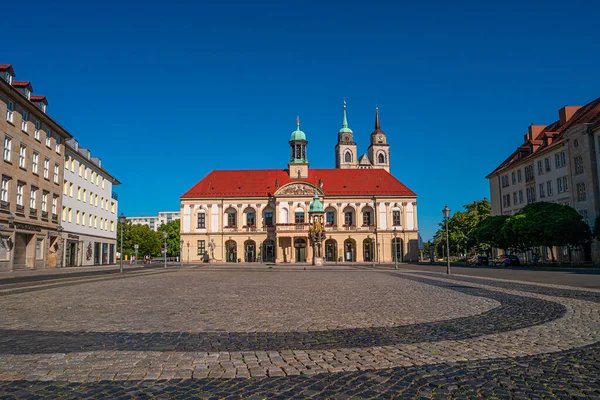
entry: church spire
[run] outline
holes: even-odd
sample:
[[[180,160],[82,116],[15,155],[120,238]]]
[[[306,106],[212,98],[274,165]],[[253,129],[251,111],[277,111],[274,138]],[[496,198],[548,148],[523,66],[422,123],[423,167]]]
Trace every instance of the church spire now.
[[[376,106],[376,110],[375,127],[374,125],[375,130],[380,130],[380,124],[378,110],[378,106]]]
[[[353,134],[353,131],[349,128],[347,118],[346,101],[344,98],[343,109],[343,117],[342,126],[340,130],[337,132],[340,134],[346,133],[347,134]],[[348,141],[352,141],[352,137],[351,136],[348,140]],[[337,139],[340,140],[341,138]]]
[[[343,117],[342,128],[348,128],[347,116],[346,111],[346,101],[344,98],[343,111]]]

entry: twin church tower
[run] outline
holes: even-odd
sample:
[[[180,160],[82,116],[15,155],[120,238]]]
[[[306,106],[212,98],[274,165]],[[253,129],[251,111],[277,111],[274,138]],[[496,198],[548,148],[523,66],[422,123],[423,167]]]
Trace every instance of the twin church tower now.
[[[353,131],[348,127],[346,105],[344,101],[342,126],[338,133],[338,141],[335,147],[336,163],[336,168],[343,169],[384,169],[390,173],[390,157],[389,144],[387,144],[386,134],[381,130],[379,118],[378,107],[376,107],[376,111],[374,129],[370,136],[370,145],[368,148],[368,155],[364,154],[358,159],[357,146],[353,138]],[[290,161],[288,165],[290,177],[308,178],[308,161],[306,155],[306,146],[308,142],[305,133],[300,130],[300,121],[298,117],[296,130],[292,132],[289,143],[290,145]]]

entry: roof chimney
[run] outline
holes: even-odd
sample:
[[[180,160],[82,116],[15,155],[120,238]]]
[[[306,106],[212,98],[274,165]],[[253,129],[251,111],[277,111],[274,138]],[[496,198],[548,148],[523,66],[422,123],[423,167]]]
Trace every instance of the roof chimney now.
[[[547,127],[544,125],[535,125],[532,123],[528,128],[528,133],[531,135],[532,139],[537,139],[539,134]]]
[[[562,125],[569,121],[572,117],[581,107],[582,106],[565,106],[559,110],[559,113],[560,125]]]

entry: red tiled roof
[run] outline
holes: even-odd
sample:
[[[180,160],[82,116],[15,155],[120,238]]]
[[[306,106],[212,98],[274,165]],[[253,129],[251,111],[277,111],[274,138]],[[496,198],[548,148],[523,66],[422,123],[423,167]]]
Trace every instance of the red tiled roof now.
[[[0,71],[10,70],[9,69],[12,71],[13,69],[12,70],[12,65],[10,64],[0,64]]]
[[[265,197],[276,192],[276,180],[280,187],[291,182],[298,181],[298,179],[289,177],[287,169],[273,169],[271,170],[216,170],[212,171],[189,190],[183,194],[181,198],[212,197]],[[323,184],[322,189],[325,195],[333,196],[352,195],[386,195],[415,196],[417,195],[384,169],[309,169],[309,176],[299,180],[319,186],[319,182],[322,178]]]
[[[29,97],[32,102],[35,101],[43,101],[47,103],[47,101],[46,96],[37,95],[33,95]]]
[[[508,168],[517,162],[521,162],[541,152],[558,145],[563,142],[563,135],[567,130],[573,126],[586,123],[592,124],[600,122],[600,97],[577,110],[573,116],[565,123],[561,126],[560,120],[546,126],[533,140],[541,140],[546,136],[554,136],[552,143],[546,146],[542,145],[534,152],[520,159],[518,156],[518,150],[513,153],[493,171],[487,176],[489,177],[503,170]]]
[[[31,89],[32,87],[31,82],[27,81],[19,81],[13,80],[12,82],[12,86],[15,87],[28,87]]]

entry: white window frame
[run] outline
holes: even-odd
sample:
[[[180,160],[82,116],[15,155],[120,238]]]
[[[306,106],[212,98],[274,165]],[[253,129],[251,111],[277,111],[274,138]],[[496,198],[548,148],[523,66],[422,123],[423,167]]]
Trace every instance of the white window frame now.
[[[6,120],[12,123],[13,121],[14,108],[14,104],[11,100],[7,100],[7,104],[6,102],[7,107],[6,116]]]
[[[12,137],[5,135],[4,142],[4,148],[3,159],[8,162],[11,162],[12,144]]]
[[[35,126],[34,137],[38,142],[40,139],[40,137],[39,132],[41,128],[41,125],[39,120],[35,120]]]
[[[35,151],[34,151],[32,155],[32,172],[37,175],[38,174],[39,160],[39,153]]]
[[[27,132],[28,132],[28,112],[25,110],[23,110],[22,115],[22,128],[21,126],[22,131]]]
[[[19,153],[19,167],[23,169],[26,169],[26,151],[27,147],[23,144],[20,144]]]
[[[37,189],[32,188],[30,192],[30,203],[29,205],[30,209],[36,209],[37,191]]]
[[[54,183],[58,183],[59,181],[59,164],[55,164],[54,171],[54,176],[53,181],[54,179]]]
[[[20,206],[23,206],[23,190],[24,184],[18,183],[17,184],[17,189],[16,204]]]
[[[57,212],[57,201],[58,197],[54,196],[53,195],[52,204],[52,214],[56,214]]]
[[[8,202],[9,196],[9,179],[6,177],[2,177],[1,185],[0,198],[1,201]]]
[[[50,143],[51,134],[51,130],[48,128],[46,128],[46,133],[45,144],[49,149],[51,146],[51,141]]]
[[[41,208],[43,212],[47,212],[47,199],[48,193],[43,193],[42,198]]]

